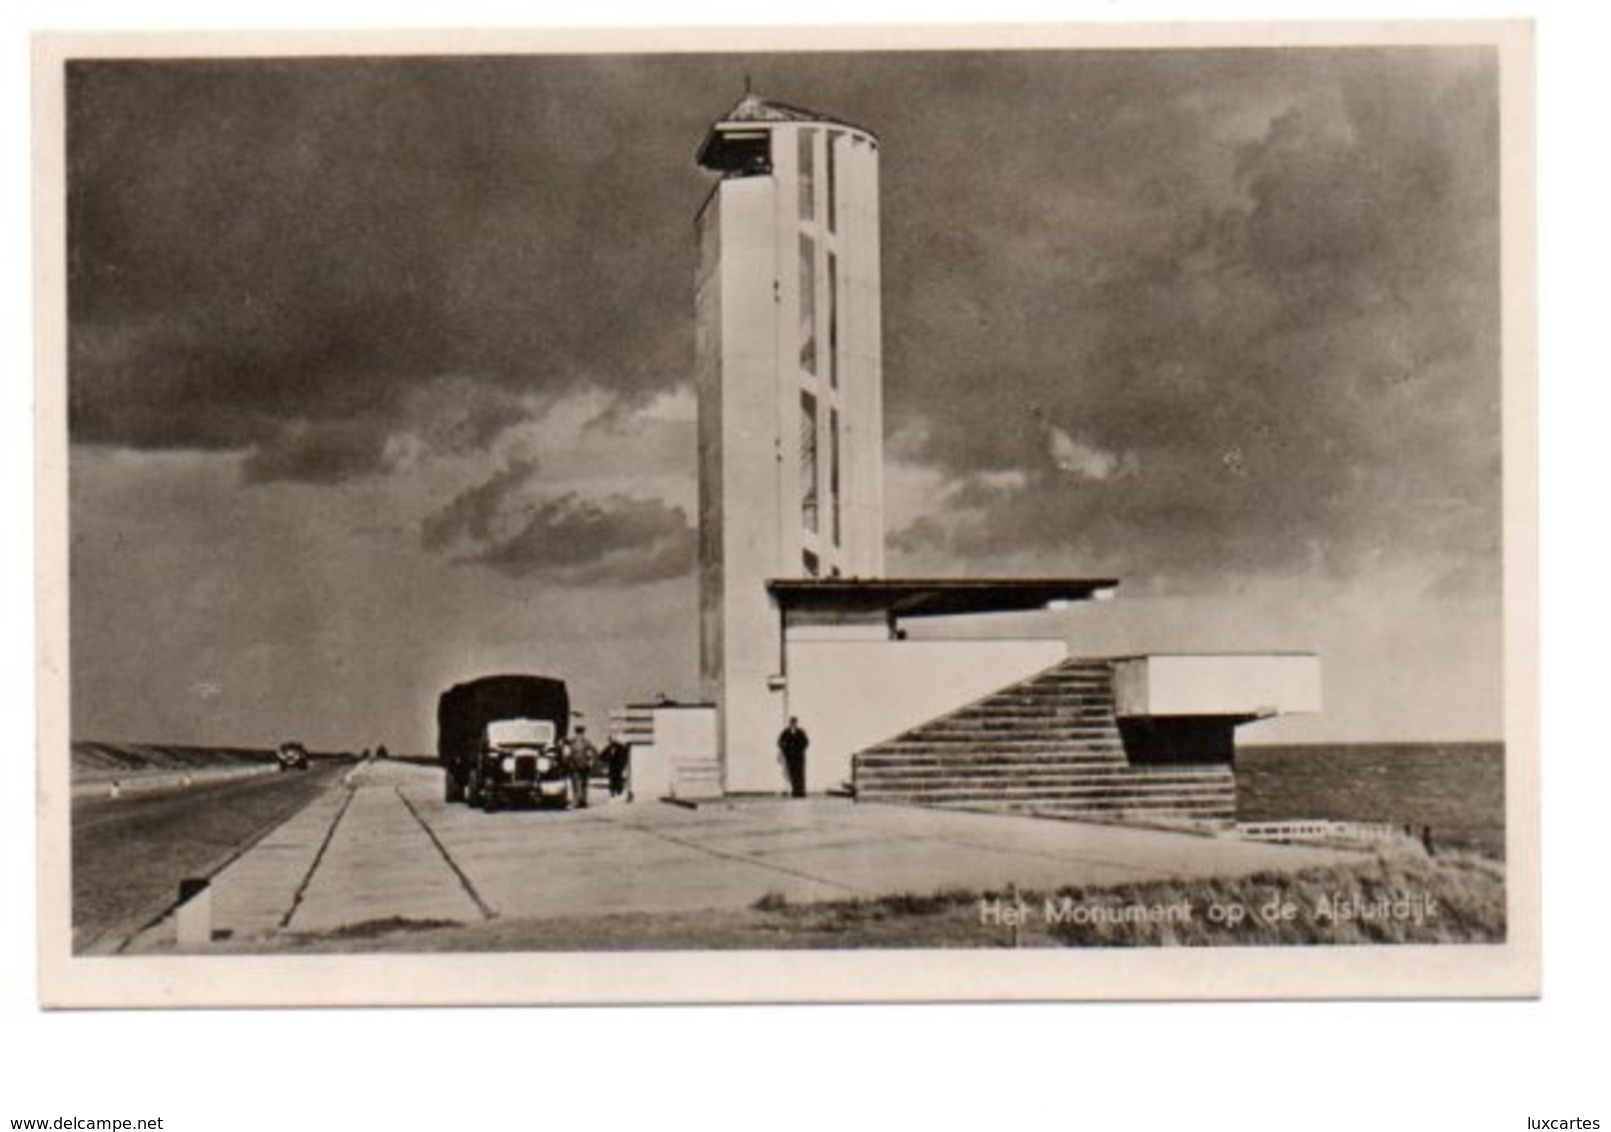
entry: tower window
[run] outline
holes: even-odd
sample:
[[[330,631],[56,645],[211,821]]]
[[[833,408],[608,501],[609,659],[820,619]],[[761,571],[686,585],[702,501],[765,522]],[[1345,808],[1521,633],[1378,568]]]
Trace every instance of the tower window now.
[[[830,252],[827,258],[827,274],[828,368],[830,385],[834,388],[838,388],[838,313],[837,256]]]
[[[772,165],[771,134],[769,130],[761,129],[749,131],[735,130],[721,132],[719,141],[704,154],[702,160],[710,168],[720,170],[728,177],[745,177],[771,174]]]
[[[817,403],[815,396],[802,390],[801,401],[799,448],[800,457],[799,468],[802,524],[805,530],[814,533],[819,530],[818,452]]]
[[[836,144],[840,135],[836,132],[830,132],[827,137],[826,152],[826,221],[828,232],[837,231],[837,195]]]
[[[815,214],[815,147],[814,143],[816,131],[807,129],[800,129],[797,134],[799,182],[798,198],[799,202],[799,216],[802,221],[811,221]]]
[[[829,426],[829,485],[831,530],[833,543],[836,547],[842,544],[840,465],[840,423],[838,411],[831,408]]]
[[[800,366],[811,374],[817,373],[815,244],[812,238],[802,233],[799,238],[799,308]]]

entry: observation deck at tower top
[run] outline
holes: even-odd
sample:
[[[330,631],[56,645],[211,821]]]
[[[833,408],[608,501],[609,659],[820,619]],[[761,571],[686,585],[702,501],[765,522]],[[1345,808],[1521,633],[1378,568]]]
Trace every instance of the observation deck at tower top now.
[[[787,124],[814,124],[851,131],[867,138],[872,145],[878,146],[877,135],[864,127],[830,116],[761,98],[747,92],[733,109],[712,125],[696,153],[696,162],[706,168],[728,172],[742,170],[753,157],[754,144],[770,132],[766,127]]]

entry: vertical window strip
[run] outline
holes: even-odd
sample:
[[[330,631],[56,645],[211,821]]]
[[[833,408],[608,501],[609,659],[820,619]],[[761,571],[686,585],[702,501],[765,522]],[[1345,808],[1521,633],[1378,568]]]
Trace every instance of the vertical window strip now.
[[[817,405],[816,397],[802,390],[800,404],[799,465],[802,524],[807,531],[815,533],[819,530],[818,455]]]
[[[803,221],[811,221],[815,215],[815,130],[799,129],[797,133],[799,218]]]
[[[832,539],[835,547],[839,547],[842,543],[841,502],[840,437],[840,423],[839,414],[836,409],[830,409],[829,449],[829,487]]]
[[[828,351],[828,372],[831,387],[837,388],[839,383],[838,312],[837,257],[831,252],[827,255]]]
[[[813,375],[817,373],[815,245],[811,237],[801,232],[799,239],[799,332],[800,345],[799,363],[802,368]]]
[[[837,231],[837,167],[836,156],[837,142],[840,136],[838,132],[831,131],[827,134],[826,149],[826,223],[828,231],[832,233]]]

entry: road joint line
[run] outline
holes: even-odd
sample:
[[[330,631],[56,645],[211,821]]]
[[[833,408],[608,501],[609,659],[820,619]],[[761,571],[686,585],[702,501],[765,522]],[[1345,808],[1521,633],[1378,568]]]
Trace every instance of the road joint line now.
[[[287,929],[298,910],[336,832],[352,803],[356,790],[344,787],[346,795],[337,814],[326,830],[318,850],[294,893],[291,903],[282,917],[278,926],[282,930]]]
[[[845,891],[857,896],[869,896],[874,895],[871,891],[799,870],[777,865],[740,854],[719,851],[698,843],[674,837],[653,829],[623,820],[610,819],[613,823],[665,841],[669,843],[692,849],[716,858],[746,864],[765,870],[791,876]]]
[[[482,915],[484,920],[491,920],[497,918],[497,913],[481,896],[469,878],[454,860],[433,830],[403,793],[400,786],[394,785],[392,789],[405,808],[419,825]]]
[[[280,821],[269,824],[219,859],[199,872],[209,883],[250,852],[273,833],[292,821],[317,799],[317,797]],[[166,903],[161,910],[125,936],[113,950],[111,954],[123,954],[132,943],[142,935],[153,929],[175,913],[181,903],[176,897]],[[275,778],[264,777],[262,781],[273,782]],[[254,783],[259,780],[255,778],[250,781]]]

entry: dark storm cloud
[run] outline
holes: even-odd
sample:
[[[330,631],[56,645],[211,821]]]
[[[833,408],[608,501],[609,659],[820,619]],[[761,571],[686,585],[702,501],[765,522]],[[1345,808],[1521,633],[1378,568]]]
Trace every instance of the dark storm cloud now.
[[[573,493],[535,503],[523,527],[461,560],[484,565],[510,577],[540,577],[571,585],[625,585],[651,582],[686,575],[694,565],[696,538],[685,511],[661,500],[612,495],[601,501],[586,500]]]
[[[428,516],[421,526],[422,543],[427,550],[440,551],[462,540],[482,544],[492,541],[501,517],[536,471],[535,462],[517,460],[485,482],[466,490],[441,509]]]
[[[948,521],[933,516],[896,535],[895,548],[916,558],[982,558],[1005,543],[1073,554],[1088,567],[1211,572],[1314,561],[1347,573],[1375,553],[1490,553],[1498,538],[1499,437],[1496,71],[1486,52],[1373,51],[1249,54],[1236,73],[1219,72],[1213,59],[1161,73],[1148,85],[1113,84],[1098,125],[1071,118],[1044,131],[1043,149],[1024,157],[997,190],[1030,218],[1081,208],[1106,218],[1107,234],[1065,251],[1054,226],[1045,253],[1029,259],[1011,238],[992,247],[963,226],[927,253],[931,293],[908,310],[923,332],[890,328],[890,417],[924,420],[905,458],[932,463],[961,479],[982,469],[1023,471],[1024,487]],[[1133,476],[1069,476],[1044,438],[1050,424],[1091,450],[1129,461]],[[1103,138],[1121,123],[1137,140],[1116,150]],[[1055,172],[1085,152],[1095,169]],[[990,206],[952,199],[963,214]],[[1248,132],[1238,140],[1225,125],[1240,120]],[[1031,268],[1034,286],[1011,284]]]
[[[579,60],[241,61],[77,64],[69,71],[70,423],[75,442],[138,447],[252,450],[251,475],[322,480],[376,470],[376,441],[408,425],[411,394],[444,381],[506,391],[559,393],[586,384],[639,400],[686,374],[689,242],[685,224],[657,222],[646,236],[647,218],[685,219],[697,203],[701,180],[688,156],[699,135],[697,120],[663,136],[649,132],[632,66]],[[517,418],[497,412],[468,423],[481,443]],[[322,444],[343,437],[356,446],[345,458]]]
[[[287,480],[319,484],[335,483],[384,468],[385,433],[370,421],[301,421],[281,426],[270,441],[253,449],[242,464],[242,479],[249,484]]]
[[[73,440],[90,444],[244,451],[247,476],[328,482],[387,470],[388,441],[407,432],[437,451],[474,452],[551,399],[586,386],[614,398],[607,419],[688,378],[692,357],[692,218],[711,185],[691,156],[708,123],[736,99],[750,73],[761,93],[864,124],[881,136],[886,422],[901,460],[939,470],[954,508],[898,533],[893,544],[918,570],[981,569],[1005,546],[1106,573],[1175,568],[1209,579],[1228,570],[1312,563],[1347,571],[1378,553],[1485,553],[1498,542],[1498,302],[1496,65],[1487,49],[1340,49],[92,63],[69,74],[70,397]],[[534,538],[502,556],[482,547],[482,561],[511,571],[542,557]],[[593,530],[573,508],[547,520]]]
[[[537,467],[531,462],[517,462],[457,497],[422,523],[421,540],[426,550],[452,554],[456,563],[485,566],[512,578],[538,577],[568,585],[626,585],[657,581],[687,574],[694,562],[695,536],[685,511],[660,500],[631,498],[617,493],[600,500],[589,500],[570,492],[557,497],[538,497],[531,488]]]

